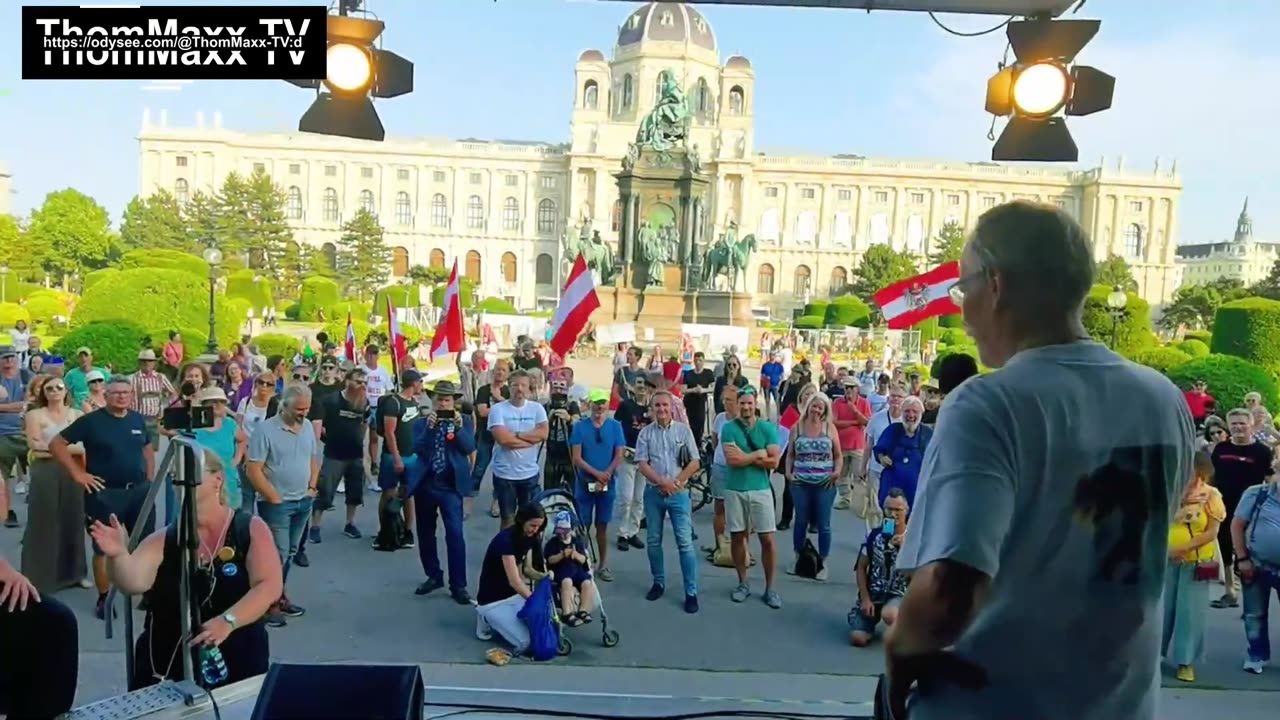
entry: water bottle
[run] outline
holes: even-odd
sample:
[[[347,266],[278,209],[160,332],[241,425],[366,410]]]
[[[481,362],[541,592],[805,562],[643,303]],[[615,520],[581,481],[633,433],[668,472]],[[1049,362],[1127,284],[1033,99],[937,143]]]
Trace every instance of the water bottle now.
[[[222,654],[216,646],[202,646],[200,654],[200,671],[206,687],[212,688],[224,683],[228,677],[228,671]]]

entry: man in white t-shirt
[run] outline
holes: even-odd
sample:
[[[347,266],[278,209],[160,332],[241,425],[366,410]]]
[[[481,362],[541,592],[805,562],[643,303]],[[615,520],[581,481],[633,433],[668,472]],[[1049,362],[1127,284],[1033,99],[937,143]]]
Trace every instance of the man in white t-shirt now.
[[[1193,425],[1181,393],[1158,372],[1129,362],[1089,338],[1081,320],[1084,301],[1094,281],[1093,248],[1075,220],[1052,207],[1017,200],[984,213],[966,245],[953,295],[962,307],[967,331],[976,341],[981,362],[1000,371],[971,378],[946,397],[923,461],[915,507],[896,568],[912,573],[909,589],[886,642],[887,678],[882,696],[900,718],[910,697],[910,720],[1155,720],[1162,628],[1161,592],[1167,565],[1167,537],[1172,515],[1192,471]]]
[[[512,526],[517,509],[532,501],[539,491],[539,457],[542,445],[549,433],[548,415],[542,405],[531,400],[530,376],[528,371],[518,370],[511,374],[508,383],[511,398],[491,406],[488,416],[488,428],[492,433],[495,443],[491,464],[494,485],[503,528]]]
[[[369,460],[371,471],[369,476],[370,490],[380,492],[376,479],[379,475],[380,439],[374,427],[374,415],[378,402],[383,395],[394,391],[395,387],[390,372],[379,364],[380,349],[375,345],[371,344],[365,348],[365,364],[364,369],[367,381],[366,390],[370,408],[368,439]]]

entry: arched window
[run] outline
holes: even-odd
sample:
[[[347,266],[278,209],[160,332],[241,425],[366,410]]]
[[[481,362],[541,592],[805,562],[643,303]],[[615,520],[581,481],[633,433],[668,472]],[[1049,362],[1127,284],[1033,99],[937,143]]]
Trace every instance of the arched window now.
[[[501,266],[504,282],[514,284],[517,280],[517,260],[515,255],[510,252],[505,252],[501,259]]]
[[[848,284],[848,274],[845,268],[838,266],[832,269],[829,293],[834,296],[840,294]]]
[[[623,79],[622,88],[621,108],[625,110],[631,108],[633,104],[634,98],[633,78],[630,74],[626,74]]]
[[[516,198],[512,197],[505,198],[503,209],[503,229],[506,231],[518,231],[520,227],[520,217],[519,204]]]
[[[598,95],[599,91],[598,84],[593,80],[588,80],[585,84],[583,98],[583,107],[587,109],[594,110],[598,108]]]
[[[404,191],[397,192],[395,203],[395,217],[397,226],[408,227],[413,224],[413,215],[410,195]]]
[[[432,226],[438,228],[444,228],[448,226],[449,222],[449,211],[447,199],[443,194],[435,194],[432,199],[431,208],[431,218]]]
[[[376,215],[376,205],[373,192],[369,190],[362,190],[359,196],[359,205],[360,209],[371,214]]]
[[[1141,258],[1143,255],[1143,232],[1141,227],[1136,223],[1127,225],[1124,234],[1124,248],[1125,256],[1129,258]]]
[[[180,178],[175,181],[174,188],[174,197],[178,205],[184,205],[190,200],[189,184],[186,179]]]
[[[295,186],[291,186],[288,191],[286,201],[286,215],[289,220],[301,220],[303,217],[303,200],[300,188]]]
[[[611,232],[621,232],[623,213],[623,203],[621,199],[617,199],[613,205],[611,216]]]
[[[394,247],[392,250],[392,276],[397,277],[405,277],[408,275],[409,263],[409,254],[407,249],[403,247]]]
[[[768,263],[764,263],[759,266],[758,272],[757,289],[757,293],[763,295],[772,295],[775,291],[774,267]]]
[[[541,234],[554,234],[557,225],[556,206],[554,201],[550,199],[544,199],[539,202],[537,216],[537,231]]]
[[[704,77],[699,79],[696,86],[695,95],[695,105],[697,113],[704,114],[710,113],[712,108],[710,88]]]
[[[325,267],[330,271],[336,271],[336,265],[337,255],[336,246],[332,243],[325,242],[321,248],[321,255],[323,259]]]
[[[537,256],[535,263],[535,283],[542,285],[549,285],[554,283],[554,259],[550,254],[542,253]]]
[[[741,87],[735,85],[730,89],[729,96],[729,113],[735,115],[740,115],[744,113],[745,109],[745,93]]]
[[[323,191],[322,202],[322,211],[324,221],[333,223],[340,221],[340,209],[338,195],[336,190],[332,188],[327,188]]]
[[[795,271],[793,290],[796,297],[801,298],[805,297],[809,293],[811,286],[811,272],[807,265],[799,265]]]
[[[481,283],[481,256],[477,251],[471,250],[466,254],[465,271],[465,276],[475,284]]]
[[[484,228],[484,206],[483,201],[479,196],[473,195],[468,199],[466,214],[467,229],[480,230]]]
[[[432,249],[429,255],[429,266],[432,268],[444,269],[445,265],[445,255],[442,249],[436,248],[437,249]]]

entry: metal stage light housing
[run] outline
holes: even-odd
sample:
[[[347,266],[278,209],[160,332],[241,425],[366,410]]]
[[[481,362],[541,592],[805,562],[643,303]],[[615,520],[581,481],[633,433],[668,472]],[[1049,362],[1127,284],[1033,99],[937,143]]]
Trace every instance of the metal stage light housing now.
[[[318,134],[338,136],[382,142],[385,138],[385,130],[370,98],[366,96],[347,98],[328,93],[320,93],[299,121],[298,131]]]

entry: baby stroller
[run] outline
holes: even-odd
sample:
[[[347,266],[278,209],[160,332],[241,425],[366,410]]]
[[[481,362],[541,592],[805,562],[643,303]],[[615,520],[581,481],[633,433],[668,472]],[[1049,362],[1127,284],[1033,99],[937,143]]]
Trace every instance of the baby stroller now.
[[[558,512],[567,511],[572,519],[574,532],[584,540],[592,567],[598,560],[598,551],[595,545],[592,529],[582,526],[574,497],[567,491],[560,489],[550,489],[539,494],[537,500],[548,518],[554,518]],[[602,636],[601,641],[603,646],[607,648],[615,647],[620,641],[619,633],[615,630],[610,629],[608,617],[599,583],[596,583],[596,610],[598,614]],[[570,655],[573,646],[567,635],[562,632],[561,639],[560,655]],[[544,527],[543,543],[549,541],[554,531],[553,524],[549,521]],[[560,611],[558,602],[556,607],[557,617]],[[562,629],[569,627],[561,622]]]

